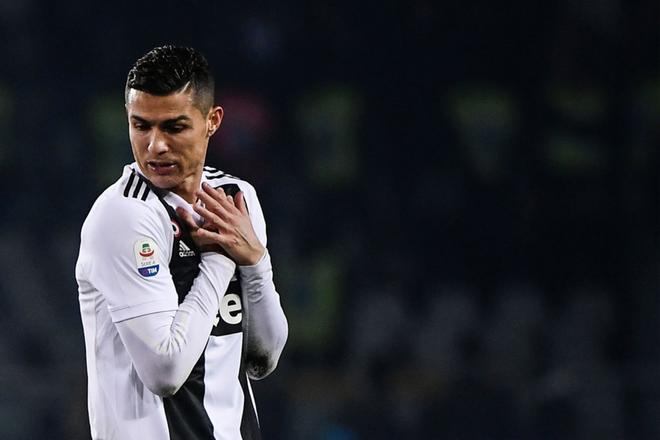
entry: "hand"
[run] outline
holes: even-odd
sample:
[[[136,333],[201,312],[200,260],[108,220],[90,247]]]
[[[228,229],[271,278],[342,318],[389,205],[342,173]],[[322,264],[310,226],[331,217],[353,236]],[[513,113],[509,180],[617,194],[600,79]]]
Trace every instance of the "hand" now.
[[[193,207],[194,211],[203,216],[204,222],[201,227],[195,223],[190,213],[182,209],[176,210],[190,228],[192,237],[201,250],[213,250],[214,246],[216,250],[218,245],[239,265],[253,265],[259,262],[265,251],[264,247],[259,241],[255,233],[247,210],[242,192],[237,193],[235,199],[225,194],[221,187],[217,191],[206,183],[202,183],[202,189],[196,193],[202,204],[196,203]]]

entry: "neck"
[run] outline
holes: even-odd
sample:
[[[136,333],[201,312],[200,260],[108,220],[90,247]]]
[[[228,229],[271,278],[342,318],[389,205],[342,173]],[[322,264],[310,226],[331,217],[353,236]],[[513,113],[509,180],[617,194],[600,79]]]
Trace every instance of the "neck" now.
[[[196,202],[197,198],[195,192],[200,188],[201,182],[201,172],[200,172],[186,179],[178,186],[170,189],[170,190],[178,195],[188,202],[188,203],[193,204]]]
[[[195,203],[197,199],[195,193],[200,188],[202,179],[203,165],[202,165],[199,170],[187,176],[179,185],[171,187],[159,187],[155,185],[156,187],[176,194],[182,198],[187,202],[191,204]],[[147,177],[144,172],[139,165],[133,168],[141,175],[146,178]]]

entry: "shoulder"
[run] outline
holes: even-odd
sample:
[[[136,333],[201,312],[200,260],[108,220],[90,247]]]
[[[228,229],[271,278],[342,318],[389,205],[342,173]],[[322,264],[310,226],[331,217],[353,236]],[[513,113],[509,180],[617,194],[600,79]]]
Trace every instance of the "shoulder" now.
[[[204,177],[211,186],[215,188],[222,187],[226,193],[233,196],[240,190],[243,194],[246,206],[257,236],[265,247],[267,241],[266,226],[263,212],[255,188],[249,182],[214,168],[204,166]]]
[[[169,218],[164,207],[145,179],[137,173],[132,171],[123,173],[121,178],[103,192],[97,199],[91,209],[83,225],[82,236],[99,235],[111,239],[118,234],[122,234],[131,230],[136,231],[148,232],[153,230],[154,234],[158,234],[169,228]]]
[[[245,180],[210,166],[205,166],[204,168],[203,175],[210,185],[215,188],[222,187],[227,192],[232,195],[239,190],[243,192],[249,202],[250,199],[256,198],[256,191],[253,185]]]
[[[144,202],[148,204],[154,201],[158,201],[156,194],[152,191],[151,187],[146,178],[134,171],[129,172],[131,173],[126,173],[119,179],[117,188],[118,193],[122,195],[124,199],[135,199]]]

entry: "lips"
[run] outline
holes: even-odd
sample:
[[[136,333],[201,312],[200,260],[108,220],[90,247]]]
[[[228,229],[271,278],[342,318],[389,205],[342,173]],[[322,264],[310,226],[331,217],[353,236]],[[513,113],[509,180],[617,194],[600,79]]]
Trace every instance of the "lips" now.
[[[172,162],[164,161],[148,161],[147,165],[149,169],[158,175],[168,175],[173,173],[176,169],[176,163]]]

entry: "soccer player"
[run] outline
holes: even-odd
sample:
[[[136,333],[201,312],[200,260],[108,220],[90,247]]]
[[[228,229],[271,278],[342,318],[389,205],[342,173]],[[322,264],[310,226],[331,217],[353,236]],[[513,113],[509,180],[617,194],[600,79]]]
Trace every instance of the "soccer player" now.
[[[166,45],[152,50],[135,62],[127,77],[125,97],[130,139],[135,162],[125,167],[122,176],[98,197],[82,227],[80,252],[76,268],[87,361],[89,419],[93,438],[106,440],[217,439],[260,439],[259,426],[249,379],[262,379],[275,368],[287,337],[287,323],[273,282],[263,214],[254,188],[244,181],[204,165],[208,141],[221,124],[223,109],[214,105],[214,82],[205,59],[193,49]]]

